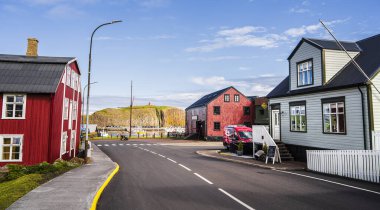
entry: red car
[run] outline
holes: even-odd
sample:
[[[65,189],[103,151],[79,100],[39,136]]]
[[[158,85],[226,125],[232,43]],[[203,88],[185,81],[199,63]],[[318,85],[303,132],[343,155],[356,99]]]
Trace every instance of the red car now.
[[[233,148],[237,145],[240,140],[244,143],[244,147],[246,147],[246,145],[252,145],[252,128],[244,126],[245,125],[229,125],[224,128],[224,130],[223,145],[227,147],[227,149]]]

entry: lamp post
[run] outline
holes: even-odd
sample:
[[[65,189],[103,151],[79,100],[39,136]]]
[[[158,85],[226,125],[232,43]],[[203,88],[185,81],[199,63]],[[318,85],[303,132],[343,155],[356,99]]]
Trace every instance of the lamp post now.
[[[84,112],[84,103],[85,105],[84,100],[85,100],[84,98],[85,94],[84,94],[86,90],[86,89],[88,86],[88,85],[87,83],[83,89],[82,96],[82,113]],[[82,123],[81,123],[83,127],[84,121],[84,115],[82,114]],[[90,84],[90,85],[98,83],[99,82],[93,82],[91,83]],[[82,144],[83,149],[85,149],[85,147],[82,141],[81,145]]]
[[[90,95],[91,77],[91,65],[92,47],[93,37],[96,31],[100,28],[104,26],[116,23],[118,23],[123,22],[120,20],[116,20],[106,23],[104,23],[96,27],[95,29],[92,33],[90,41],[89,61],[88,70],[88,80],[87,85],[88,87],[87,92],[86,111],[86,130],[85,149],[85,157],[87,157],[87,151],[86,147],[88,143],[88,133],[89,115],[89,99]]]

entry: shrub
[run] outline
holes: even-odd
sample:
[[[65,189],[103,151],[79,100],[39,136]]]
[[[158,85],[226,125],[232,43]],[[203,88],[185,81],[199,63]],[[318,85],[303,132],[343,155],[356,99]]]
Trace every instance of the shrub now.
[[[243,151],[244,146],[242,141],[239,141],[237,148],[238,151]]]
[[[266,155],[268,151],[268,145],[265,143],[264,142],[262,149],[263,150]]]

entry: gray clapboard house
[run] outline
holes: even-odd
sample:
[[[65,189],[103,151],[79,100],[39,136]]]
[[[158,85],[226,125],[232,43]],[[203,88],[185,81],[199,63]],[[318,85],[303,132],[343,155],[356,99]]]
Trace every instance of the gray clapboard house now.
[[[270,118],[270,133],[275,140],[284,142],[294,157],[299,160],[306,160],[306,149],[346,149],[361,150],[380,149],[379,139],[380,127],[380,95],[374,87],[356,68],[344,51],[340,50],[339,46],[332,40],[326,40],[303,38],[288,57],[289,67],[289,75],[268,94]],[[355,42],[341,42],[348,52],[363,69],[376,87],[380,90],[380,34]]]

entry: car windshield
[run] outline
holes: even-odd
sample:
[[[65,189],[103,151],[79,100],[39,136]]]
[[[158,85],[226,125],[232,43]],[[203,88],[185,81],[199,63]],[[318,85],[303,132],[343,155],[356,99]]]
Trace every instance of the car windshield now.
[[[241,138],[245,138],[252,139],[252,132],[246,131],[241,131],[240,130],[239,135]]]

